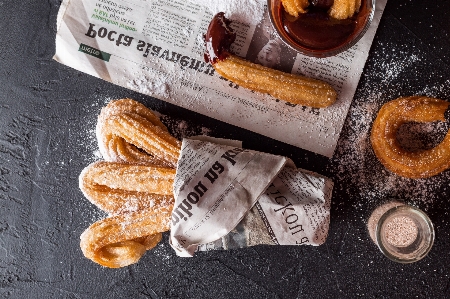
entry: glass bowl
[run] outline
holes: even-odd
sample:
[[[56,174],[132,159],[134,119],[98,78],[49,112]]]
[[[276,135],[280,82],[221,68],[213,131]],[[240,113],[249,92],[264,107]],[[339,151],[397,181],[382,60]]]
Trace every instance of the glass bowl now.
[[[284,25],[285,13],[280,0],[268,0],[268,9],[271,22],[278,35],[283,42],[295,50],[305,55],[319,58],[323,58],[336,55],[348,49],[357,43],[365,33],[369,27],[374,15],[375,7],[375,0],[362,0],[359,12],[355,18],[356,27],[349,35],[345,35],[345,39],[338,44],[316,48],[310,45],[303,43],[287,32]],[[312,26],[316,28],[319,26]]]
[[[412,263],[418,261],[426,256],[433,246],[435,234],[432,222],[425,213],[418,209],[407,205],[404,205],[392,208],[382,215],[376,227],[376,238],[378,247],[385,256],[394,261],[401,263]]]

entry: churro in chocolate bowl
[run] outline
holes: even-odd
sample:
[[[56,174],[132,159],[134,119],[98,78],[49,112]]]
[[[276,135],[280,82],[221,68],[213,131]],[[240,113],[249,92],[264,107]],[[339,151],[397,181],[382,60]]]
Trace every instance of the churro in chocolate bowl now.
[[[373,16],[375,1],[371,0],[269,0],[269,5],[271,20],[281,39],[288,45],[305,55],[317,57],[326,57],[335,55],[350,48],[362,37],[368,28]]]

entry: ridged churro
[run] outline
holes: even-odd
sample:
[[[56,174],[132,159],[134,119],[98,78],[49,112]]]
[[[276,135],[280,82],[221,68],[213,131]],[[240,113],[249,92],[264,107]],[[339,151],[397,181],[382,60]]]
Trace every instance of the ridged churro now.
[[[281,0],[283,6],[286,12],[293,16],[298,17],[299,13],[306,13],[307,9],[309,5],[309,0]]]
[[[432,149],[410,152],[403,149],[400,145],[396,138],[396,133],[401,125],[408,122],[421,122],[446,121],[444,115],[450,103],[443,100],[421,96],[400,98],[386,103],[380,110],[373,124],[371,135],[371,140],[374,151],[381,163],[389,170],[401,176],[411,178],[427,178],[438,174],[444,170],[450,167],[450,131],[441,143]]]
[[[332,1],[320,0],[311,1],[307,0],[281,0],[284,10],[290,15],[298,18],[299,14],[306,13],[310,4],[315,7],[326,8],[328,11],[328,15],[336,19],[342,20],[350,18],[359,11],[361,4],[361,0],[336,0]]]
[[[234,55],[230,55],[226,60],[215,62],[214,66],[217,72],[222,76],[243,87],[263,93],[268,93],[274,97],[291,103],[319,108],[324,108],[329,106],[335,102],[336,98],[336,93],[329,84],[318,80],[283,72],[252,63]]]
[[[172,204],[174,199],[172,187],[175,174],[175,169],[148,165],[137,165],[100,161],[92,164],[85,168],[80,175],[79,180],[79,186],[85,197],[98,207],[103,210],[111,214],[116,214],[128,211],[140,210],[146,208],[150,208],[157,205]]]
[[[228,48],[235,39],[235,34],[229,26],[230,21],[224,17],[224,13],[218,13],[213,19],[210,24],[205,38],[206,42],[206,49],[205,58],[212,63],[216,71],[225,78],[243,87],[262,93],[267,93],[281,100],[295,104],[304,105],[318,108],[322,108],[332,105],[336,100],[337,93],[328,83],[302,76],[286,73],[249,62],[232,54]]]
[[[162,124],[154,113],[143,105],[135,101],[128,99],[113,101],[103,108],[99,116],[96,131],[100,151],[106,161],[119,162],[152,164],[171,167],[176,167],[179,152],[181,144],[178,140],[169,134],[166,127]]]
[[[359,11],[361,4],[361,0],[334,0],[333,4],[328,12],[330,16],[336,19],[346,19],[351,17],[356,13]]]
[[[101,265],[112,268],[122,267],[137,262],[140,258],[148,249],[152,248],[158,243],[161,238],[160,232],[168,231],[170,227],[170,218],[172,206],[168,207],[161,207],[154,209],[146,209],[136,212],[131,212],[109,217],[96,222],[83,232],[80,238],[80,246],[85,256]]]

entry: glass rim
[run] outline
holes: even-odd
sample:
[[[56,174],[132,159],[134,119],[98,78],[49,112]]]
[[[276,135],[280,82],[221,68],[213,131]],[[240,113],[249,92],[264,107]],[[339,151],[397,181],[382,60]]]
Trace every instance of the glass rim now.
[[[417,208],[407,205],[403,205],[394,207],[385,212],[380,218],[376,227],[376,238],[378,247],[385,256],[391,260],[400,263],[406,264],[415,262],[420,260],[427,256],[433,246],[435,237],[435,233],[433,224],[428,216],[421,210]],[[403,259],[395,256],[384,246],[381,235],[381,229],[384,222],[391,216],[395,214],[401,212],[405,212],[412,213],[418,216],[426,225],[429,231],[430,237],[430,241],[425,251],[424,251],[419,255],[413,258],[407,259]]]
[[[273,15],[272,8],[272,3],[277,1],[281,4],[281,0],[267,0],[267,4],[270,21],[273,28],[274,28],[277,35],[287,46],[300,53],[307,56],[319,58],[324,58],[334,56],[345,51],[349,49],[357,43],[362,38],[369,28],[372,22],[374,16],[375,10],[376,0],[367,0],[371,5],[371,10],[367,17],[366,22],[359,32],[354,35],[352,39],[348,42],[333,48],[320,50],[316,49],[311,49],[307,47],[303,47],[292,41],[286,39],[283,33],[282,34],[275,24],[277,23]]]

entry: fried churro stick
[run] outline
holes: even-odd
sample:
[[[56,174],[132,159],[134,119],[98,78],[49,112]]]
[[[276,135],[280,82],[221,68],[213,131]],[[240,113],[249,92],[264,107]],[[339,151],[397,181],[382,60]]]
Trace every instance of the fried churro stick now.
[[[134,211],[161,205],[173,204],[174,201],[172,188],[175,175],[175,169],[146,165],[135,165],[102,161],[93,163],[84,169],[79,177],[79,186],[84,195],[88,199],[99,208],[111,214],[117,214],[126,211]]]
[[[361,4],[361,0],[334,0],[334,2],[330,9],[328,13],[332,17],[336,19],[346,19],[352,17],[355,13],[359,11]]]
[[[132,114],[123,114],[119,115],[113,116],[106,120],[105,135],[116,135],[121,137],[128,143],[150,154],[164,164],[168,164],[168,166],[175,167],[177,162],[181,146],[178,140],[157,126],[153,126],[143,118],[141,116]],[[126,160],[129,157],[125,156]]]
[[[80,246],[84,255],[93,261],[101,265],[112,268],[117,268],[126,266],[137,262],[146,250],[155,246],[161,238],[160,232],[168,231],[170,227],[170,216],[173,206],[166,206],[155,209],[146,209],[141,211],[122,214],[106,218],[96,222],[83,232],[80,238],[81,239]],[[141,236],[151,236],[144,238]]]
[[[85,168],[80,175],[80,189],[89,200],[101,209],[114,215],[91,225],[82,235],[80,245],[86,257],[104,266],[114,268],[126,266],[138,261],[145,251],[153,248],[162,238],[161,232],[168,230],[168,225],[161,227],[149,227],[145,230],[136,230],[135,226],[126,226],[130,224],[140,222],[144,216],[158,214],[159,223],[170,223],[170,213],[164,212],[172,209],[174,201],[172,190],[173,181],[175,174],[175,169],[146,165],[136,165],[108,162],[96,162]]]
[[[274,97],[291,103],[319,108],[327,107],[334,103],[336,99],[336,93],[329,84],[318,80],[286,73],[249,62],[234,55],[230,55],[225,60],[216,62],[214,66],[217,72],[224,77],[243,87],[263,93],[268,93]]]
[[[214,17],[209,26],[206,36],[206,49],[205,58],[212,63],[215,69],[220,75],[233,82],[243,87],[248,88],[263,93],[267,93],[281,100],[295,104],[304,105],[318,108],[322,108],[332,105],[336,100],[336,91],[328,84],[321,81],[293,74],[289,74],[249,62],[234,55],[229,52],[229,48],[231,44],[235,39],[235,34],[229,26],[230,21],[224,17],[224,13],[219,13]]]
[[[114,101],[103,108],[97,122],[96,132],[100,150],[106,161],[151,164],[172,167],[176,167],[176,164],[181,144],[178,140],[169,134],[166,127],[160,122],[158,117],[149,109],[137,102],[129,99],[121,99],[123,100]]]
[[[98,118],[98,122],[102,122],[103,120],[115,115],[119,115],[125,113],[136,114],[143,117],[148,121],[154,125],[161,127],[164,131],[168,131],[167,129],[154,112],[142,104],[134,100],[130,99],[122,99],[118,100],[113,100],[106,106],[102,109],[100,114]]]
[[[401,98],[388,102],[381,108],[373,125],[371,135],[371,140],[374,151],[381,163],[389,170],[401,176],[411,178],[427,178],[435,175],[450,167],[450,132],[448,132],[443,141],[433,149],[410,152],[403,149],[398,142],[396,136],[397,131],[402,124],[409,122],[422,122],[445,121],[444,114],[450,103],[439,99],[420,96],[411,97]]]
[[[306,13],[306,10],[309,5],[309,0],[281,0],[283,6],[286,12],[293,16],[298,17],[299,13]]]

